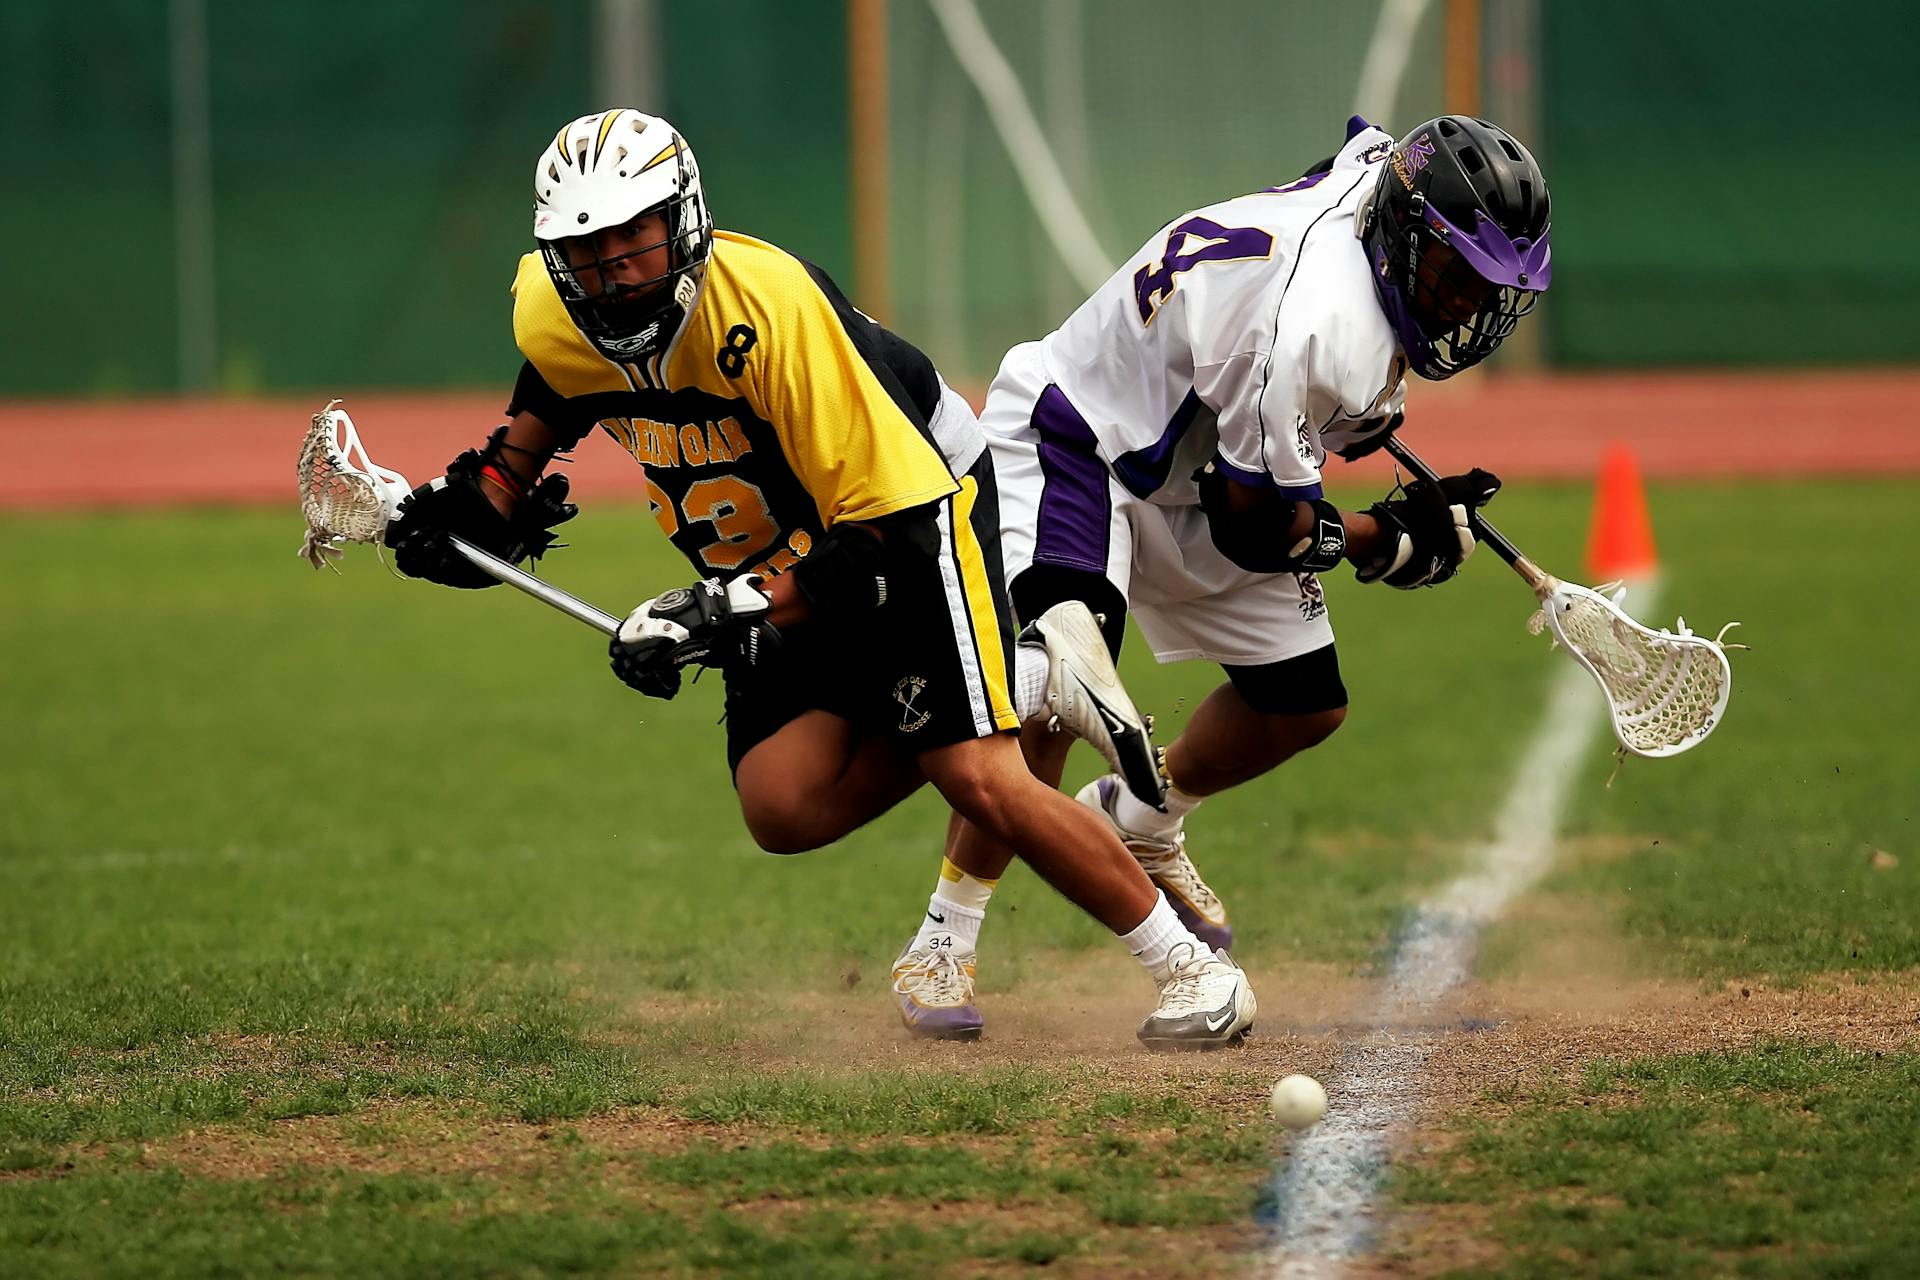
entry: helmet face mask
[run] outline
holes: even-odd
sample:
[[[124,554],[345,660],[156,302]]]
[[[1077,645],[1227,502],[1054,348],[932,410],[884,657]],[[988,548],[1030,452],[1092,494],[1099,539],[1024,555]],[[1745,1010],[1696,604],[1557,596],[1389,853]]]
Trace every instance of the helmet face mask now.
[[[711,250],[712,228],[691,149],[667,122],[628,108],[583,117],[564,128],[542,156],[535,174],[535,237],[549,275],[573,322],[603,355],[618,362],[639,362],[669,347],[684,325],[696,301]]]
[[[1503,131],[1481,120],[1444,116],[1412,131],[1395,149],[1366,208],[1361,233],[1372,263],[1375,289],[1415,372],[1430,379],[1443,379],[1482,361],[1498,347],[1551,283],[1546,182],[1529,155]]]

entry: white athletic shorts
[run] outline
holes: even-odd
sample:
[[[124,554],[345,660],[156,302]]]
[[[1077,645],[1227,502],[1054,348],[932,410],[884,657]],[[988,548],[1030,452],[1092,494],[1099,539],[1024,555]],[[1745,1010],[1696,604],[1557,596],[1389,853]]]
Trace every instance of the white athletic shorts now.
[[[1035,343],[1010,351],[990,389],[981,421],[993,459],[1001,516],[1001,552],[1008,587],[1030,565],[1049,564],[1101,574],[1121,592],[1159,662],[1203,659],[1230,666],[1261,666],[1322,649],[1334,641],[1323,590],[1313,573],[1255,574],[1232,563],[1216,550],[1199,506],[1162,506],[1141,500],[1119,484],[1098,452],[1092,431],[1060,390],[1049,383]]]

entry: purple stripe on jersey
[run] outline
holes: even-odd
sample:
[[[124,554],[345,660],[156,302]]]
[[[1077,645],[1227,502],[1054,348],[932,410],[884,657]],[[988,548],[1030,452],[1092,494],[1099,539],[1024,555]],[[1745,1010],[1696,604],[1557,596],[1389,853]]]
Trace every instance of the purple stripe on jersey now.
[[[1145,498],[1166,484],[1177,447],[1199,413],[1201,402],[1196,391],[1190,391],[1176,409],[1160,438],[1153,445],[1126,453],[1114,461],[1112,470],[1126,488],[1137,497]]]
[[[1053,564],[1104,574],[1107,566],[1108,535],[1111,517],[1107,469],[1098,454],[1096,438],[1089,424],[1056,385],[1048,385],[1033,409],[1032,422],[1039,436],[1038,459],[1044,477],[1036,524],[1033,562]]]
[[[1308,189],[1318,184],[1330,175],[1330,169],[1311,173],[1285,184],[1264,189],[1262,193],[1273,194],[1290,193]]]
[[[1361,133],[1375,127],[1361,115],[1355,114],[1350,117],[1346,127],[1346,138],[1350,142]]]
[[[1305,501],[1317,500],[1323,497],[1323,488],[1319,483],[1297,486],[1280,485],[1268,472],[1246,470],[1236,466],[1216,453],[1213,464],[1230,478],[1247,486],[1271,490],[1286,498]]]

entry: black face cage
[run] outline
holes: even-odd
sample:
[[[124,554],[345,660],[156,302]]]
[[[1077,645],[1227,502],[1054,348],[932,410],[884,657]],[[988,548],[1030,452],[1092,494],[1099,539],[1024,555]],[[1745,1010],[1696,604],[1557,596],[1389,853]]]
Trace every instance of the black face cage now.
[[[1469,316],[1455,320],[1449,318],[1448,300],[1479,297],[1491,285],[1445,237],[1432,229],[1418,213],[1424,204],[1424,190],[1415,190],[1411,210],[1389,206],[1380,220],[1387,261],[1399,264],[1410,313],[1430,345],[1438,367],[1450,375],[1484,360],[1508,337],[1537,301],[1539,292],[1508,286],[1492,286],[1493,291]],[[1437,273],[1426,269],[1430,245],[1438,246],[1442,266]]]
[[[665,240],[613,257],[602,257],[592,236],[579,237],[589,248],[589,260],[577,265],[569,261],[561,240],[537,242],[550,276],[575,325],[608,354],[626,358],[654,348],[663,337],[670,337],[682,318],[679,280],[703,265],[711,252],[711,226],[701,194],[688,192],[691,177],[682,143],[678,195],[634,214],[635,220],[658,212],[664,214],[669,233]],[[597,272],[603,288],[610,282],[611,267],[667,245],[669,270],[623,290],[640,294],[628,300],[589,292],[584,279]]]

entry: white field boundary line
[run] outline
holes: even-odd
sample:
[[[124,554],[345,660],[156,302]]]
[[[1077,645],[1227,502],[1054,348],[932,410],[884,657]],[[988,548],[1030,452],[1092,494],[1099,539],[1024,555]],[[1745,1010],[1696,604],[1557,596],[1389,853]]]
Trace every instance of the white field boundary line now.
[[[1496,823],[1494,839],[1483,848],[1474,868],[1416,908],[1393,953],[1386,982],[1363,1024],[1374,1029],[1342,1052],[1327,1117],[1294,1141],[1273,1182],[1277,1216],[1265,1274],[1288,1278],[1337,1276],[1343,1260],[1365,1252],[1376,1240],[1375,1195],[1393,1146],[1418,1114],[1423,1069],[1445,1030],[1434,1025],[1443,1001],[1470,973],[1480,931],[1544,876],[1552,864],[1561,812],[1584,751],[1606,720],[1605,699],[1585,670],[1568,655],[1555,655],[1562,665],[1552,684],[1541,724],[1526,747]],[[1630,590],[1640,616],[1650,616],[1655,600],[1655,582],[1641,579]]]

